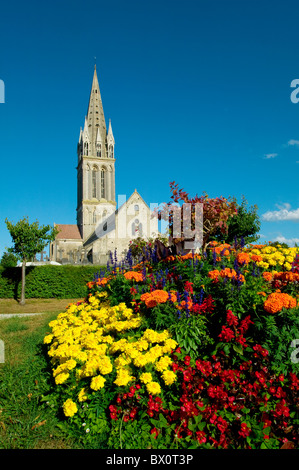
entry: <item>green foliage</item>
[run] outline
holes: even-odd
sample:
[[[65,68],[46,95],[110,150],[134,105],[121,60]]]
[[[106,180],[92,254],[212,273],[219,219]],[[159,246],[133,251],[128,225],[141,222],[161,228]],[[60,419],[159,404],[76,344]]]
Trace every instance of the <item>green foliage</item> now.
[[[49,225],[43,226],[39,226],[39,222],[37,221],[30,224],[27,216],[22,219],[15,224],[14,224],[6,219],[5,221],[13,242],[13,247],[8,249],[9,252],[14,254],[20,261],[28,261],[34,258],[36,254],[41,252],[49,242],[54,240],[58,232],[56,228],[53,228]]]
[[[104,268],[100,266],[48,266],[31,266],[27,267],[26,284],[26,288],[25,292],[27,298],[81,298],[86,296],[87,292],[86,283],[93,278],[96,272]],[[19,298],[21,291],[21,267],[8,268],[0,272],[0,298]]]
[[[213,238],[214,239],[221,242],[224,238],[227,243],[232,244],[234,243],[235,239],[239,240],[243,237],[245,244],[254,243],[259,239],[258,233],[260,229],[260,221],[257,212],[257,207],[256,205],[248,207],[247,201],[243,195],[241,204],[237,206],[238,213],[229,219],[227,225],[227,234],[224,235],[219,229]]]
[[[142,237],[137,237],[130,241],[130,250],[133,258],[137,260],[142,258],[142,257],[147,255],[147,253],[154,249],[154,244],[155,240],[156,239],[160,240],[163,244],[167,245],[168,243],[168,238],[165,234],[164,236],[159,233],[156,238],[149,237],[146,239]]]
[[[15,267],[17,266],[17,257],[12,253],[4,252],[3,256],[2,256],[0,264],[2,268]]]

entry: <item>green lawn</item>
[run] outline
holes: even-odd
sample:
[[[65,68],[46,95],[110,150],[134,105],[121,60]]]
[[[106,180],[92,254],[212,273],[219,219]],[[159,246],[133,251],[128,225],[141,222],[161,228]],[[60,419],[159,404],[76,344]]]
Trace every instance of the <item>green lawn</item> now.
[[[27,299],[25,305],[21,306],[17,300],[11,299],[0,299],[0,314],[21,313],[36,313],[55,312],[59,313],[65,310],[67,305],[73,302],[77,302],[79,299]]]
[[[47,403],[41,401],[42,395],[47,393],[51,376],[43,349],[43,337],[49,331],[48,322],[57,317],[57,311],[31,317],[23,318],[17,317],[0,320],[0,339],[4,342],[5,362],[0,364],[0,449],[71,449],[78,448],[74,442],[67,438],[58,427],[59,419],[55,414],[55,410],[50,408]]]

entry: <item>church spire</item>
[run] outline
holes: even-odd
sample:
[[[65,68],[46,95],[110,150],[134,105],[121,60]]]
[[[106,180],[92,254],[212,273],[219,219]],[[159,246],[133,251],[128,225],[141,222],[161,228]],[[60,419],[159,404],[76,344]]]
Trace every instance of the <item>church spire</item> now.
[[[94,67],[94,72],[89,102],[86,120],[89,134],[90,137],[91,151],[93,155],[96,155],[96,143],[98,136],[98,130],[100,135],[102,142],[105,142],[107,133],[105,120],[102,102],[99,85],[96,68],[96,64]]]

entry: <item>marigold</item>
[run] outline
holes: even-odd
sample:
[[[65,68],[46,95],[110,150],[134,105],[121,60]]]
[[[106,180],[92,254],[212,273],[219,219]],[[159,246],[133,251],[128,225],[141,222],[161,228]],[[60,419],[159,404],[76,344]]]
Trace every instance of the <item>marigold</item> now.
[[[269,313],[276,313],[280,311],[284,308],[292,308],[296,307],[297,303],[295,299],[288,294],[283,293],[279,292],[275,292],[271,294],[270,294],[267,299],[264,303],[264,309]]]
[[[162,377],[166,385],[170,385],[175,382],[177,378],[176,374],[172,371],[168,370],[166,370],[162,373]]]
[[[129,271],[125,273],[124,276],[127,280],[135,280],[137,282],[141,282],[143,281],[143,277],[142,273],[134,271]]]
[[[262,277],[263,275],[263,277],[266,281],[271,282],[273,278],[273,274],[270,272],[263,272]]]
[[[250,255],[247,253],[242,252],[237,255],[237,261],[240,265],[247,264],[250,262]]]
[[[67,399],[65,403],[63,405],[63,410],[66,417],[72,417],[78,410],[76,403],[74,403],[71,399]]]
[[[167,302],[167,300],[169,300],[169,293],[163,290],[158,289],[151,292],[145,293],[141,295],[141,301],[144,301],[147,307],[152,308],[150,307],[154,307],[158,304]]]
[[[142,373],[139,378],[141,379],[139,380],[145,384],[149,384],[148,383],[152,382],[152,377],[151,373],[145,373],[147,372],[143,373]]]
[[[158,382],[153,382],[155,381],[148,383],[146,386],[148,393],[153,395],[161,393],[161,388]]]

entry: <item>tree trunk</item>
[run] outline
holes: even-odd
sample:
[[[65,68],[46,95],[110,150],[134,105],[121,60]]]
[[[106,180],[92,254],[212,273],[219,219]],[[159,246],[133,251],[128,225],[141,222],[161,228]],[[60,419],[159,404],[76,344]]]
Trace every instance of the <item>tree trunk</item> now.
[[[26,260],[23,260],[22,265],[22,283],[21,294],[21,298],[19,302],[20,305],[25,305],[25,284],[26,266]]]

